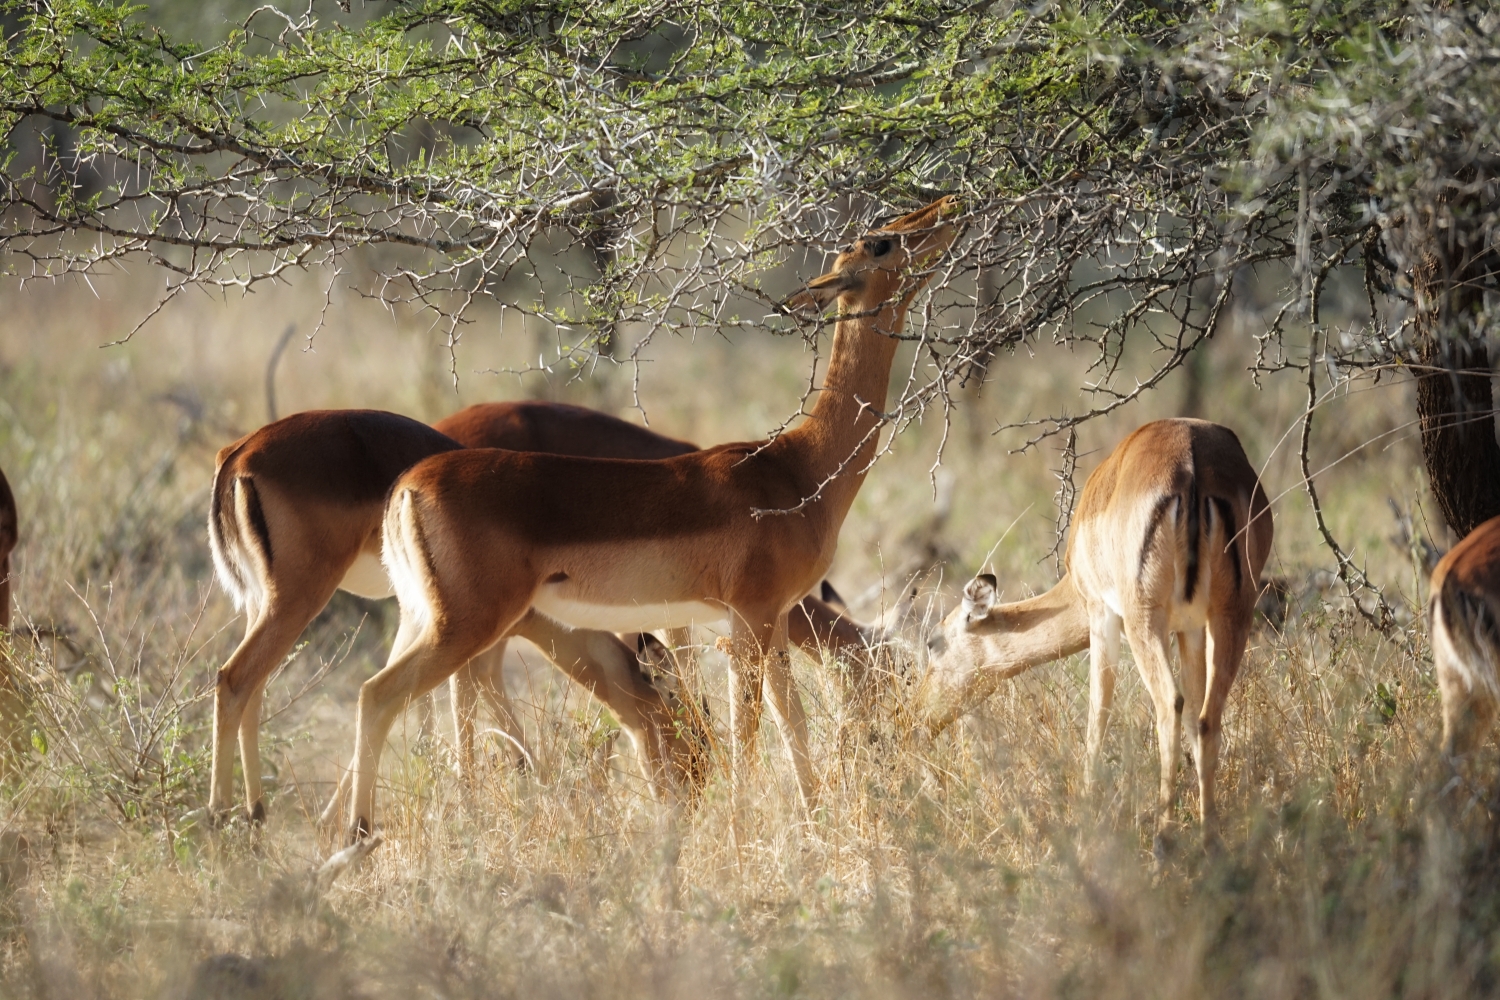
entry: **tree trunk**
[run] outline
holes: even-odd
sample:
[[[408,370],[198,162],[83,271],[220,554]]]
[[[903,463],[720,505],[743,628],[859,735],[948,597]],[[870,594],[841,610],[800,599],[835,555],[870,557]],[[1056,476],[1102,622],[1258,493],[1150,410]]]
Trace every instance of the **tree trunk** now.
[[[1460,539],[1486,520],[1500,515],[1500,445],[1496,441],[1490,358],[1483,332],[1474,325],[1483,314],[1484,286],[1496,270],[1496,259],[1479,233],[1472,242],[1454,236],[1463,220],[1452,212],[1447,228],[1429,227],[1411,271],[1416,304],[1415,324],[1418,360],[1422,368],[1417,378],[1417,404],[1424,458],[1433,494],[1446,521]]]

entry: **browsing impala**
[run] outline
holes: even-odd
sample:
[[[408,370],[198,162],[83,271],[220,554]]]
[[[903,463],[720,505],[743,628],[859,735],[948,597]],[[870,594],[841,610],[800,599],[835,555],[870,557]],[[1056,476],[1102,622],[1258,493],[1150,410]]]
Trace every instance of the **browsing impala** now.
[[[787,661],[787,611],[820,580],[832,560],[840,528],[874,455],[893,357],[909,304],[928,279],[920,272],[952,243],[957,202],[946,198],[864,236],[794,300],[796,306],[839,304],[839,314],[824,384],[809,415],[800,425],[771,441],[725,445],[659,461],[622,461],[480,449],[439,454],[412,467],[394,485],[386,507],[383,556],[402,610],[389,665],[360,689],[349,833],[356,839],[371,831],[379,751],[401,705],[437,685],[477,654],[511,633],[530,607],[575,625],[619,631],[730,619],[731,776],[738,783],[759,717],[762,671],[793,760],[804,805],[810,809],[818,799],[803,710]]]

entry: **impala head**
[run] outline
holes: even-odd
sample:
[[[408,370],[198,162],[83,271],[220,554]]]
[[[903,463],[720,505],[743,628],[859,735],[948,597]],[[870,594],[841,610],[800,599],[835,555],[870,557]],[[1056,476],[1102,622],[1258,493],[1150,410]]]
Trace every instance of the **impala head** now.
[[[952,244],[958,232],[952,220],[961,210],[957,197],[950,195],[869,233],[838,255],[831,270],[808,284],[788,300],[787,307],[799,311],[820,311],[839,299],[843,313],[873,309],[895,299],[904,305],[927,283],[931,274],[921,274]]]
[[[928,641],[929,672],[948,673],[984,661],[984,637],[998,630],[999,626],[989,615],[997,600],[998,578],[985,572],[971,579],[964,589],[962,604],[945,617]]]
[[[984,573],[973,578],[964,588],[962,604],[942,620],[929,639],[927,665],[920,701],[924,713],[930,720],[945,724],[951,711],[973,699],[970,689],[985,675],[980,668],[988,664],[993,657],[987,640],[1004,630],[1004,623],[990,617],[998,597],[998,583],[995,575]]]
[[[706,699],[697,705],[683,695],[676,661],[668,647],[648,631],[636,634],[635,645],[638,665],[654,689],[660,694],[671,716],[670,728],[666,735],[667,749],[673,762],[674,778],[691,802],[704,788],[713,765],[708,727],[708,707]]]

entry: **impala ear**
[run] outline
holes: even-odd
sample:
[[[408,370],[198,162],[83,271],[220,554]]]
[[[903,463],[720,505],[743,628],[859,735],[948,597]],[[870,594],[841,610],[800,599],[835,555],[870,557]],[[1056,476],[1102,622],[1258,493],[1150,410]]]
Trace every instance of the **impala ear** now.
[[[826,274],[814,279],[784,302],[785,307],[794,312],[806,314],[817,314],[836,300],[840,292],[847,288],[847,277],[836,272]]]
[[[648,632],[636,633],[634,646],[639,670],[646,676],[651,687],[669,701],[680,696],[675,659],[669,648],[654,635]]]
[[[950,220],[962,213],[962,204],[956,196],[950,195],[938,200],[921,210],[891,224],[890,228],[903,228],[911,234],[907,237],[906,250],[912,267],[922,269],[932,264],[937,256],[948,249],[957,235],[957,230]]]
[[[994,574],[979,574],[967,584],[964,590],[963,609],[967,618],[971,621],[983,620],[987,618],[995,602],[998,582]]]
[[[671,651],[651,632],[641,632],[636,635],[636,651],[638,660],[643,668],[652,674],[670,673],[672,664]]]
[[[820,593],[822,601],[842,613],[847,613],[848,607],[846,602],[830,582],[826,578],[821,582]]]

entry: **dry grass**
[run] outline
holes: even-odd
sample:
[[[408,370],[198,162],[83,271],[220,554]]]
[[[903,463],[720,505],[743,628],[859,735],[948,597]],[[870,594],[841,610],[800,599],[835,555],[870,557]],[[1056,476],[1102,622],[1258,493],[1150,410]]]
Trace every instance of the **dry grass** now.
[[[1163,869],[1152,869],[1147,821],[1156,769],[1148,701],[1126,673],[1107,750],[1108,791],[1088,802],[1080,791],[1085,665],[1077,658],[1021,677],[923,756],[890,726],[845,719],[827,666],[798,663],[828,801],[823,816],[806,823],[773,726],[750,799],[733,822],[721,781],[691,816],[652,806],[623,745],[610,757],[609,720],[528,656],[512,680],[528,693],[543,768],[536,778],[494,767],[471,798],[452,777],[446,744],[411,717],[386,758],[379,817],[387,839],[363,867],[321,892],[311,876],[323,849],[312,823],[350,738],[356,685],[382,662],[392,609],[336,598],[270,691],[265,752],[275,777],[269,825],[207,833],[195,812],[206,798],[208,684],[242,627],[212,580],[202,525],[214,449],[263,420],[263,361],[288,319],[312,327],[318,292],[296,287],[269,301],[185,304],[126,347],[96,351],[141,315],[141,290],[117,286],[8,291],[0,329],[0,458],[24,507],[17,594],[23,618],[66,637],[14,643],[9,671],[33,708],[24,752],[0,798],[0,995],[18,997],[940,996],[1465,996],[1496,991],[1493,830],[1482,807],[1442,821],[1429,791],[1439,712],[1420,620],[1392,640],[1371,633],[1344,602],[1311,594],[1284,632],[1260,630],[1231,704],[1223,769],[1224,851],[1205,858],[1185,830]],[[1045,354],[1001,360],[994,384],[958,414],[945,466],[958,478],[954,508],[940,540],[955,552],[939,591],[989,560],[1012,597],[1050,583],[1052,453],[1008,454],[1016,436],[989,437],[995,422],[1072,407],[1085,359]],[[289,353],[279,379],[282,407],[375,405],[433,418],[464,403],[540,388],[473,372],[536,356],[524,330],[473,330],[459,352],[460,391],[445,382],[448,359],[415,322],[339,297],[313,353]],[[653,426],[703,442],[755,436],[778,424],[794,404],[804,367],[799,343],[670,344],[642,375]],[[1297,579],[1332,561],[1317,544],[1289,442],[1275,447],[1303,408],[1298,384],[1253,390],[1242,373],[1245,333],[1230,329],[1210,360],[1204,415],[1236,427],[1278,501],[1275,570]],[[871,615],[932,508],[926,472],[940,428],[916,428],[872,474],[849,521],[833,579]],[[1420,501],[1422,478],[1410,432],[1397,433],[1320,478],[1334,530],[1409,609],[1423,597],[1409,558],[1391,545],[1386,498]],[[1400,384],[1336,399],[1319,419],[1315,466],[1400,425],[1411,406]],[[1171,384],[1144,405],[1081,433],[1084,470],[1138,422],[1175,411],[1182,389]],[[625,373],[547,390],[575,401],[619,407],[628,397]],[[722,699],[723,663],[704,653],[702,690]]]

